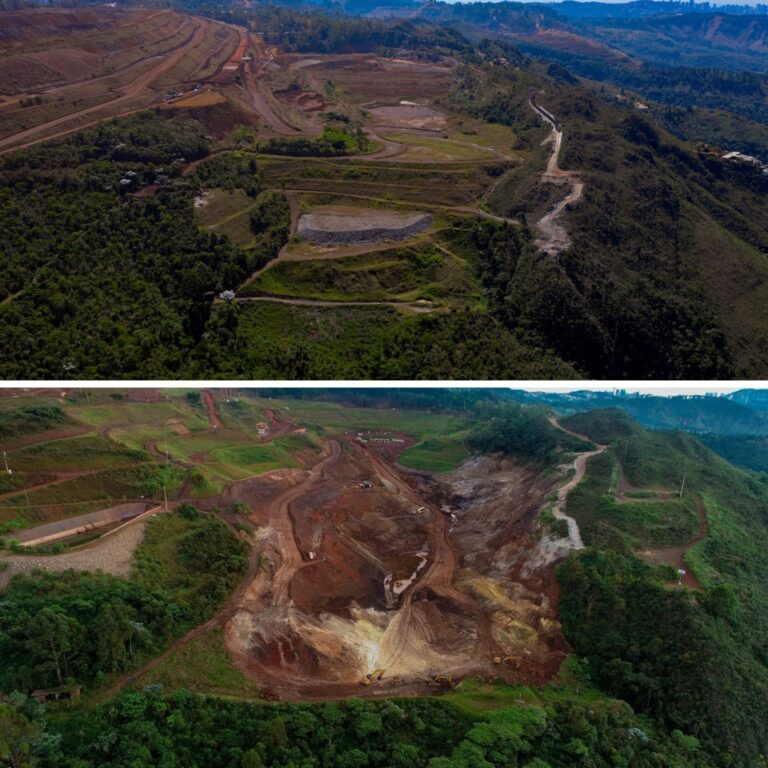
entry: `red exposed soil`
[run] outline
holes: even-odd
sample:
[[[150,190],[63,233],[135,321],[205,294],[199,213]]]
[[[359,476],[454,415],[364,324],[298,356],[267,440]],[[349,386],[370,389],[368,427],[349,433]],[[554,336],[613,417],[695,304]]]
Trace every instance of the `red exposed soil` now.
[[[538,544],[531,530],[553,482],[531,469],[488,457],[471,461],[441,480],[401,470],[393,463],[403,445],[358,442],[356,436],[342,444],[330,439],[321,458],[310,470],[281,470],[234,483],[220,497],[195,502],[202,510],[245,503],[253,530],[249,571],[240,586],[216,617],[189,633],[158,659],[114,684],[113,692],[133,682],[179,648],[219,626],[225,629],[225,642],[236,666],[264,687],[265,696],[292,699],[322,699],[353,695],[405,695],[433,692],[467,676],[543,683],[554,675],[568,650],[555,615],[558,593],[551,566],[531,566],[531,554]],[[296,428],[267,413],[273,435]],[[381,678],[366,686],[366,676],[379,670]]]
[[[206,409],[209,422],[212,429],[219,429],[222,425],[218,415],[216,403],[213,394],[209,391],[204,389],[202,396]]]
[[[326,698],[353,694],[412,693],[430,691],[444,677],[503,675],[511,679],[544,680],[556,672],[566,650],[552,607],[557,587],[549,575],[526,574],[530,586],[547,590],[544,599],[519,581],[510,597],[502,576],[483,572],[489,561],[481,556],[468,572],[461,558],[481,553],[466,553],[451,531],[457,520],[442,508],[443,492],[423,478],[402,474],[372,446],[356,443],[342,447],[332,440],[329,455],[296,485],[253,509],[251,519],[261,532],[261,548],[276,565],[255,579],[242,604],[225,626],[226,643],[238,668],[282,698]],[[527,500],[522,517],[503,515],[504,523],[525,547],[532,545],[524,532],[542,501],[546,486],[534,484],[535,473],[518,471],[504,476],[505,499],[509,499],[509,481],[516,485],[527,476],[520,495]],[[368,673],[384,669],[381,681],[361,687]],[[495,549],[489,537],[485,537],[485,554]],[[519,543],[507,542],[520,556]],[[505,577],[515,571],[513,566],[503,569]]]

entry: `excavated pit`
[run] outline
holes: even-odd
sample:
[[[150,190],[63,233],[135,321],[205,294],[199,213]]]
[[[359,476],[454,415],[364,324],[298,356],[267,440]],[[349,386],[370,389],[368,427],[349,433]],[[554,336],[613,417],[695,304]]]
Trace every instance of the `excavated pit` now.
[[[276,555],[268,573],[257,577],[225,628],[226,644],[237,666],[274,696],[290,699],[321,699],[339,696],[425,693],[467,676],[544,683],[556,672],[567,650],[556,615],[557,589],[550,563],[541,568],[525,568],[539,544],[532,527],[554,483],[534,469],[492,458],[469,459],[456,471],[436,479],[398,469],[387,451],[356,442],[341,444],[331,442],[331,451],[319,467],[277,484],[269,477],[270,492],[260,495],[251,484],[248,495],[253,511],[252,522],[271,534],[264,544]]]

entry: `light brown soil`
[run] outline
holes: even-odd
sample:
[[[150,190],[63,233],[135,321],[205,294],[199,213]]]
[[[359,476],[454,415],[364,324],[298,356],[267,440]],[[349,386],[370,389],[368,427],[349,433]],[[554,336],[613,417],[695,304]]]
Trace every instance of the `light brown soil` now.
[[[552,153],[549,158],[546,170],[542,176],[542,182],[568,186],[569,190],[565,197],[550,208],[536,224],[542,237],[534,242],[540,251],[549,255],[556,256],[570,248],[572,241],[567,231],[558,221],[568,206],[579,201],[583,193],[584,185],[578,173],[574,171],[565,171],[559,168],[558,161],[562,143],[562,128],[548,111],[537,104],[531,99],[529,103],[534,110],[553,129],[545,141],[552,144]]]
[[[443,113],[432,107],[424,105],[404,105],[374,107],[368,110],[377,125],[399,128],[423,128],[436,129],[443,128],[446,124],[446,118]]]
[[[494,510],[496,526],[486,526],[482,547],[474,536],[460,541],[452,531],[456,521],[442,506],[449,491],[411,474],[404,474],[367,444],[340,445],[332,440],[327,458],[289,489],[252,508],[259,544],[271,563],[245,590],[240,607],[225,624],[226,643],[238,668],[281,698],[326,698],[353,694],[420,693],[436,687],[435,676],[502,675],[517,679],[544,679],[558,668],[565,649],[551,602],[556,587],[549,576],[527,576],[528,583],[546,586],[547,600],[523,584],[507,584],[516,567],[512,561],[489,569],[488,553],[500,551],[496,538],[505,539],[507,556],[531,545],[524,535],[520,543],[506,537],[524,533],[548,486],[534,486],[536,472],[510,468],[495,487]],[[361,685],[367,674],[384,669],[382,680],[369,686]],[[516,497],[525,502],[520,516],[510,515]],[[474,565],[468,571],[462,557],[471,557]],[[364,480],[374,483],[370,490],[359,486]],[[494,663],[495,657],[508,658],[505,664]]]
[[[102,10],[105,26],[94,40],[73,21],[71,30],[66,32],[66,24],[48,31],[51,36],[46,39],[45,30],[34,40],[40,49],[35,60],[40,68],[38,87],[17,85],[21,91],[15,101],[42,94],[42,106],[28,107],[20,123],[27,126],[0,139],[0,153],[32,145],[162,101],[165,89],[183,82],[206,78],[205,72],[213,71],[212,80],[223,67],[216,65],[217,59],[228,55],[233,28],[216,22],[166,11],[123,14],[111,9]],[[143,36],[149,20],[160,17],[163,25],[149,46]],[[114,29],[109,28],[109,20],[127,18],[137,25],[136,35],[125,35],[118,23],[113,23]],[[45,61],[46,47],[53,50],[63,37],[72,50],[65,55],[56,49],[53,63]],[[125,47],[125,66],[114,66],[112,57],[122,53],[121,45]],[[78,11],[62,11],[56,18],[76,18]],[[2,60],[0,66],[13,66],[12,56]],[[7,100],[0,107],[4,110],[13,108],[14,104]],[[242,32],[240,45],[247,44],[247,36]],[[213,94],[201,94],[198,99],[205,97],[210,102]],[[215,39],[215,45],[206,47],[206,40]],[[149,47],[153,53],[144,54],[145,47]],[[89,19],[95,11],[84,12]],[[24,68],[23,62],[18,62],[18,67]],[[55,72],[49,65],[56,64]]]
[[[102,571],[116,576],[127,577],[130,573],[134,553],[143,538],[145,522],[142,520],[128,526],[91,546],[63,554],[42,556],[26,555],[0,556],[0,562],[7,562],[10,567],[0,572],[0,588],[4,587],[14,574],[24,572],[28,573],[37,569],[56,572],[66,571],[70,569],[93,572]]]

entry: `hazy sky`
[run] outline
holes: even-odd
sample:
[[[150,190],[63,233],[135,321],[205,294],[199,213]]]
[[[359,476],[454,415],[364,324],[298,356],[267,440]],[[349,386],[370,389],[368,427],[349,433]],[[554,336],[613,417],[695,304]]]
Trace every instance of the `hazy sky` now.
[[[710,5],[744,5],[755,6],[759,4],[765,4],[766,0],[727,0],[718,2],[710,0]],[[629,0],[576,0],[577,2],[582,1],[594,1],[603,3],[620,4],[626,3]],[[521,2],[534,3],[556,3],[561,0],[518,0]],[[446,0],[449,2],[467,2],[471,0]],[[485,0],[489,2],[497,2],[502,0]],[[696,4],[700,4],[698,1]]]

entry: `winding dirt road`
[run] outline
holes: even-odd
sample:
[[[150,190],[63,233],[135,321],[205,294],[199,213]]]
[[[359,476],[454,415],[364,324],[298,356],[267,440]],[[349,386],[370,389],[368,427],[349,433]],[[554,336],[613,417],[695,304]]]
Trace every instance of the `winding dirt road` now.
[[[542,177],[542,182],[560,185],[568,185],[570,190],[563,199],[551,207],[536,224],[542,236],[534,242],[540,252],[555,256],[569,249],[572,241],[567,231],[557,222],[568,206],[576,202],[582,197],[584,185],[577,172],[561,170],[559,166],[559,156],[562,145],[562,129],[553,114],[536,103],[531,96],[529,103],[534,110],[553,129],[543,143],[552,143],[552,152]]]
[[[569,549],[584,549],[583,540],[576,520],[566,514],[565,509],[569,493],[583,480],[589,459],[604,452],[608,446],[597,444],[597,450],[576,454],[572,466],[574,473],[573,477],[558,489],[556,502],[551,510],[557,519],[566,521],[568,528]],[[554,416],[549,416],[549,421],[554,427],[576,438],[589,442],[595,442],[586,436],[572,431],[562,426]]]
[[[290,584],[296,572],[305,563],[297,545],[294,527],[290,512],[291,503],[306,494],[324,475],[327,470],[337,463],[341,455],[341,447],[337,440],[330,440],[329,445],[329,454],[312,468],[303,482],[274,499],[267,507],[271,525],[277,533],[281,561],[273,577],[272,605],[287,604],[289,597]]]

